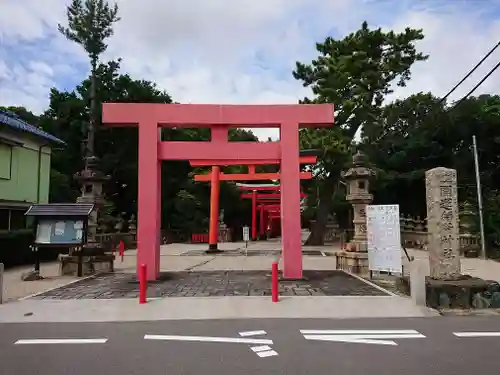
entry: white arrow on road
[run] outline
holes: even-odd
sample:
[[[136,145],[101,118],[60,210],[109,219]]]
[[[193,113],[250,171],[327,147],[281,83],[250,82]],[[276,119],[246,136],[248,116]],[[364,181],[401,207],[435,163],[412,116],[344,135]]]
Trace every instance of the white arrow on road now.
[[[306,340],[311,340],[324,341],[368,344],[381,345],[398,345],[395,341],[388,339],[417,338],[425,338],[425,336],[416,330],[300,330]]]
[[[240,338],[224,337],[202,336],[192,336],[170,335],[154,335],[146,334],[144,337],[145,340],[155,340],[178,341],[205,342],[232,343],[250,344],[263,345],[268,345],[273,344],[273,341],[269,339],[262,339]]]

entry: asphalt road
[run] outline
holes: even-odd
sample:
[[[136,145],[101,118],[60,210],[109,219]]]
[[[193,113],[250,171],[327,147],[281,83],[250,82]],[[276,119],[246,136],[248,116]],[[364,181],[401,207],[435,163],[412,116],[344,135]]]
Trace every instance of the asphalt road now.
[[[500,370],[500,318],[493,317],[438,317],[428,318],[333,320],[317,319],[267,319],[141,322],[125,323],[32,323],[0,325],[0,375],[87,375],[91,374],[122,375],[180,375],[187,374],[252,375],[257,374],[318,375],[327,374],[364,375],[368,374],[445,375],[495,374]],[[316,338],[314,330],[339,330],[344,332],[322,333],[325,339],[345,340],[333,342],[306,339],[300,330],[313,330],[309,334]],[[34,339],[94,339],[92,343],[45,342],[35,344]],[[473,335],[484,331],[498,333],[491,337],[457,337],[453,332],[468,332]],[[347,342],[351,330],[365,331],[364,342]],[[224,337],[220,341],[237,339],[244,342],[203,342],[207,337]],[[241,337],[240,332],[264,330],[266,334],[255,332]],[[145,339],[145,335],[169,335],[170,337],[152,337],[158,340]],[[194,336],[187,341],[173,335]],[[381,340],[390,342],[385,345],[375,344]],[[246,343],[246,339],[259,340],[254,343]]]

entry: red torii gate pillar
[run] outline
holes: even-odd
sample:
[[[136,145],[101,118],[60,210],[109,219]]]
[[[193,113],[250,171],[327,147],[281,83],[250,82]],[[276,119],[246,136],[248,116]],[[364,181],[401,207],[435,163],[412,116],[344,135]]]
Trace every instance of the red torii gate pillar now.
[[[219,200],[220,190],[220,166],[213,166],[211,173],[210,200],[210,208],[209,229],[210,227],[209,236],[209,245],[207,253],[214,252],[218,252],[219,219],[219,206],[220,198]]]
[[[265,216],[264,207],[262,206],[259,207],[260,213],[259,223],[260,225],[259,232],[259,236],[262,240],[262,238],[265,234],[265,229],[266,231],[264,220],[265,222]]]
[[[299,127],[327,127],[333,124],[334,109],[332,104],[258,105],[212,105],[176,104],[110,103],[104,103],[102,110],[102,122],[107,125],[139,127],[138,188],[138,232],[137,275],[139,276],[141,263],[147,265],[147,279],[156,280],[160,269],[160,221],[161,181],[160,164],[161,160],[192,160],[201,159],[217,161],[226,160],[238,160],[248,164],[253,164],[252,160],[263,160],[267,163],[277,163],[281,165],[282,244],[283,274],[284,278],[302,278],[302,268],[300,209],[299,138]],[[256,127],[266,128],[275,127],[280,128],[281,137],[279,142],[229,142],[227,136],[229,126],[249,128]],[[160,141],[158,127],[207,127],[212,129],[212,138],[210,142]]]
[[[251,232],[252,241],[256,241],[257,231],[257,211],[256,213],[257,207],[257,191],[253,189],[252,194],[252,234]]]

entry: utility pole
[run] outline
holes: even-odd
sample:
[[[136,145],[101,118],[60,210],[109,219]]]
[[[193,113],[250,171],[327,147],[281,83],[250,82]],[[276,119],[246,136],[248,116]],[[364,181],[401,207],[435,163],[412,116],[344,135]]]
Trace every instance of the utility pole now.
[[[479,213],[480,225],[481,247],[481,258],[486,259],[485,235],[484,234],[483,211],[482,198],[480,177],[479,168],[476,139],[475,135],[472,136],[473,146],[473,151],[475,167],[475,171],[477,192],[478,205]]]

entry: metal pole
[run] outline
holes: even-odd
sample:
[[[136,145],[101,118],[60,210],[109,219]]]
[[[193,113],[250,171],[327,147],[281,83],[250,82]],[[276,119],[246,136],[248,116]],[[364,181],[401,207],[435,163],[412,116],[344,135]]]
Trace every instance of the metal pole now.
[[[480,224],[481,248],[481,257],[486,260],[485,234],[484,236],[484,232],[483,211],[482,200],[481,186],[478,160],[477,149],[476,138],[474,134],[472,137],[473,143],[473,151],[475,167],[475,171],[477,191],[478,204]]]
[[[0,263],[0,304],[4,303],[3,302],[3,284],[4,268],[4,264],[2,263]]]

